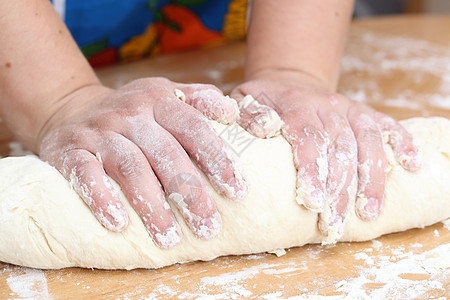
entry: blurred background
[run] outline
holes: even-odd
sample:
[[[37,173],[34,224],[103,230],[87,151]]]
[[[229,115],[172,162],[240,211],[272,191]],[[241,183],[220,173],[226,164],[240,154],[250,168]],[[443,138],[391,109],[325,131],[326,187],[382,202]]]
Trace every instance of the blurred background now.
[[[377,15],[407,13],[450,13],[450,0],[356,0],[354,16],[358,18],[369,17]]]

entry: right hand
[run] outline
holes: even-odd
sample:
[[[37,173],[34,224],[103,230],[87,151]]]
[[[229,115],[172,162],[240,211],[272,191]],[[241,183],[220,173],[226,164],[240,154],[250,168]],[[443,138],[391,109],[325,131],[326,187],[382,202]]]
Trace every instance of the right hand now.
[[[181,241],[181,230],[165,196],[178,208],[190,228],[199,239],[211,239],[217,234],[221,226],[221,219],[214,203],[208,195],[204,182],[191,159],[199,166],[219,193],[230,199],[238,201],[244,198],[248,192],[247,179],[232,153],[218,136],[205,116],[223,123],[233,122],[237,116],[238,110],[236,103],[211,85],[178,84],[163,78],[148,78],[135,81],[117,90],[112,90],[99,85],[88,86],[62,99],[64,105],[48,120],[39,137],[39,155],[59,170],[84,200],[100,223],[109,230],[120,232],[128,226],[128,216],[124,205],[120,200],[106,174],[119,183],[131,205],[140,217],[154,242],[161,248],[170,248]]]
[[[414,144],[412,136],[395,120],[363,104],[351,100],[342,95],[329,91],[307,76],[291,80],[282,72],[271,74],[271,79],[256,79],[247,81],[236,88],[231,95],[241,106],[239,124],[253,135],[262,138],[270,137],[280,131],[292,147],[294,162],[297,172],[297,202],[312,211],[319,213],[319,230],[330,238],[325,242],[334,242],[344,233],[344,221],[349,216],[352,199],[356,199],[355,206],[356,213],[361,220],[372,221],[379,217],[382,210],[388,164],[383,144],[383,135],[386,136],[398,162],[405,170],[414,171],[420,168],[420,159],[418,149]],[[256,99],[244,97],[252,94]]]

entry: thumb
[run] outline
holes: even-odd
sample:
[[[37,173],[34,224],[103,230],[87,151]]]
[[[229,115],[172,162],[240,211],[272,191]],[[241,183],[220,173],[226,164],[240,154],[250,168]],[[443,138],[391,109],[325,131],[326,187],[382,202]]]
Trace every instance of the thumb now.
[[[253,135],[260,138],[269,138],[280,134],[282,124],[282,120],[276,111],[271,107],[261,103],[251,95],[244,95],[236,89],[231,93],[231,97],[237,101],[240,113],[237,121],[240,126]],[[263,92],[259,95],[265,95]]]
[[[230,124],[234,122],[238,116],[238,108],[235,100],[223,95],[223,93],[215,86],[207,84],[177,84],[176,86],[175,93],[176,97],[197,109],[199,111],[209,119],[225,124]]]

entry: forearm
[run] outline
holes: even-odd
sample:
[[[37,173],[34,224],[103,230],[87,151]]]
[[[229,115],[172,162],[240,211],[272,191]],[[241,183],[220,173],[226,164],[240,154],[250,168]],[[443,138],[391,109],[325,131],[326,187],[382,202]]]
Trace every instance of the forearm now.
[[[345,43],[347,30],[350,22],[353,9],[353,0],[303,0],[299,1],[285,0],[276,1],[264,0],[254,0],[252,7],[247,43],[245,74],[246,80],[262,78],[267,79],[278,79],[281,73],[287,78],[296,80],[296,78],[311,77],[314,82],[322,88],[334,90],[337,84],[340,66],[340,61]]]
[[[64,97],[86,86],[99,84],[97,77],[85,59],[62,21],[53,9],[48,0],[39,0],[33,1],[17,0],[15,1],[0,1],[0,52],[0,115],[19,140],[32,150],[37,150],[37,141],[39,133],[47,121],[59,108]]]

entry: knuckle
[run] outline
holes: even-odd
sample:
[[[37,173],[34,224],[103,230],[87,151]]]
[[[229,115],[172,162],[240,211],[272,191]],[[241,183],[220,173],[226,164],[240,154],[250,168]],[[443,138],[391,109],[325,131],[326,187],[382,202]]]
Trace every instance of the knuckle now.
[[[201,90],[213,90],[218,92],[220,90],[217,87],[211,84],[194,84],[192,85],[191,85],[194,91]]]
[[[75,149],[67,152],[66,153],[63,159],[62,166],[63,175],[66,177],[70,176],[71,173],[76,171],[76,176],[81,177],[85,175],[88,170],[95,167],[94,161],[82,150]]]
[[[383,141],[382,139],[382,135],[379,129],[375,126],[376,127],[370,126],[366,127],[365,127],[360,130],[357,136],[357,139],[359,143],[367,143],[371,145],[378,144],[378,145],[382,145]]]
[[[302,91],[298,89],[288,89],[282,93],[284,98],[293,99],[301,99],[305,98],[305,93]]]
[[[90,145],[95,144],[98,142],[98,135],[95,130],[91,129],[84,128],[86,129],[74,130],[72,135],[73,136],[69,137],[72,143],[78,147],[84,148],[88,148]]]
[[[357,159],[357,144],[355,139],[353,135],[343,134],[342,134],[337,137],[335,142],[332,147],[335,153],[336,153],[336,157],[338,161],[349,163],[356,163]]]
[[[165,143],[158,146],[160,147],[156,146],[150,153],[152,153],[152,157],[157,164],[161,165],[161,167],[167,167],[182,166],[183,164],[183,158],[181,154],[180,156],[180,152],[174,144],[170,143]]]
[[[323,134],[321,130],[320,130],[315,126],[311,124],[308,124],[302,128],[302,131],[307,135],[321,135]]]
[[[129,153],[129,155],[125,155],[121,157],[120,161],[117,164],[117,170],[120,175],[130,179],[140,178],[145,172],[145,164],[140,159],[135,156],[135,153]]]
[[[332,121],[330,122],[333,122],[333,126],[340,128],[344,131],[349,129],[349,125],[347,120],[345,117],[338,113],[334,111],[332,111],[328,113],[328,119]]]
[[[153,77],[149,79],[147,80],[149,80],[156,84],[163,85],[168,85],[173,83],[168,79],[164,77]]]
[[[166,78],[162,77],[149,77],[147,78],[143,78],[135,80],[134,80],[123,87],[126,89],[135,89],[133,88],[140,89],[144,89],[149,88],[153,86],[165,86],[171,84],[172,82]]]
[[[302,130],[303,133],[306,138],[312,141],[317,144],[322,144],[326,143],[326,133],[315,126],[310,124],[311,125],[304,126]]]
[[[336,105],[349,102],[349,99],[346,97],[340,94],[334,93],[326,93],[325,96],[327,100],[332,106],[336,106]]]

